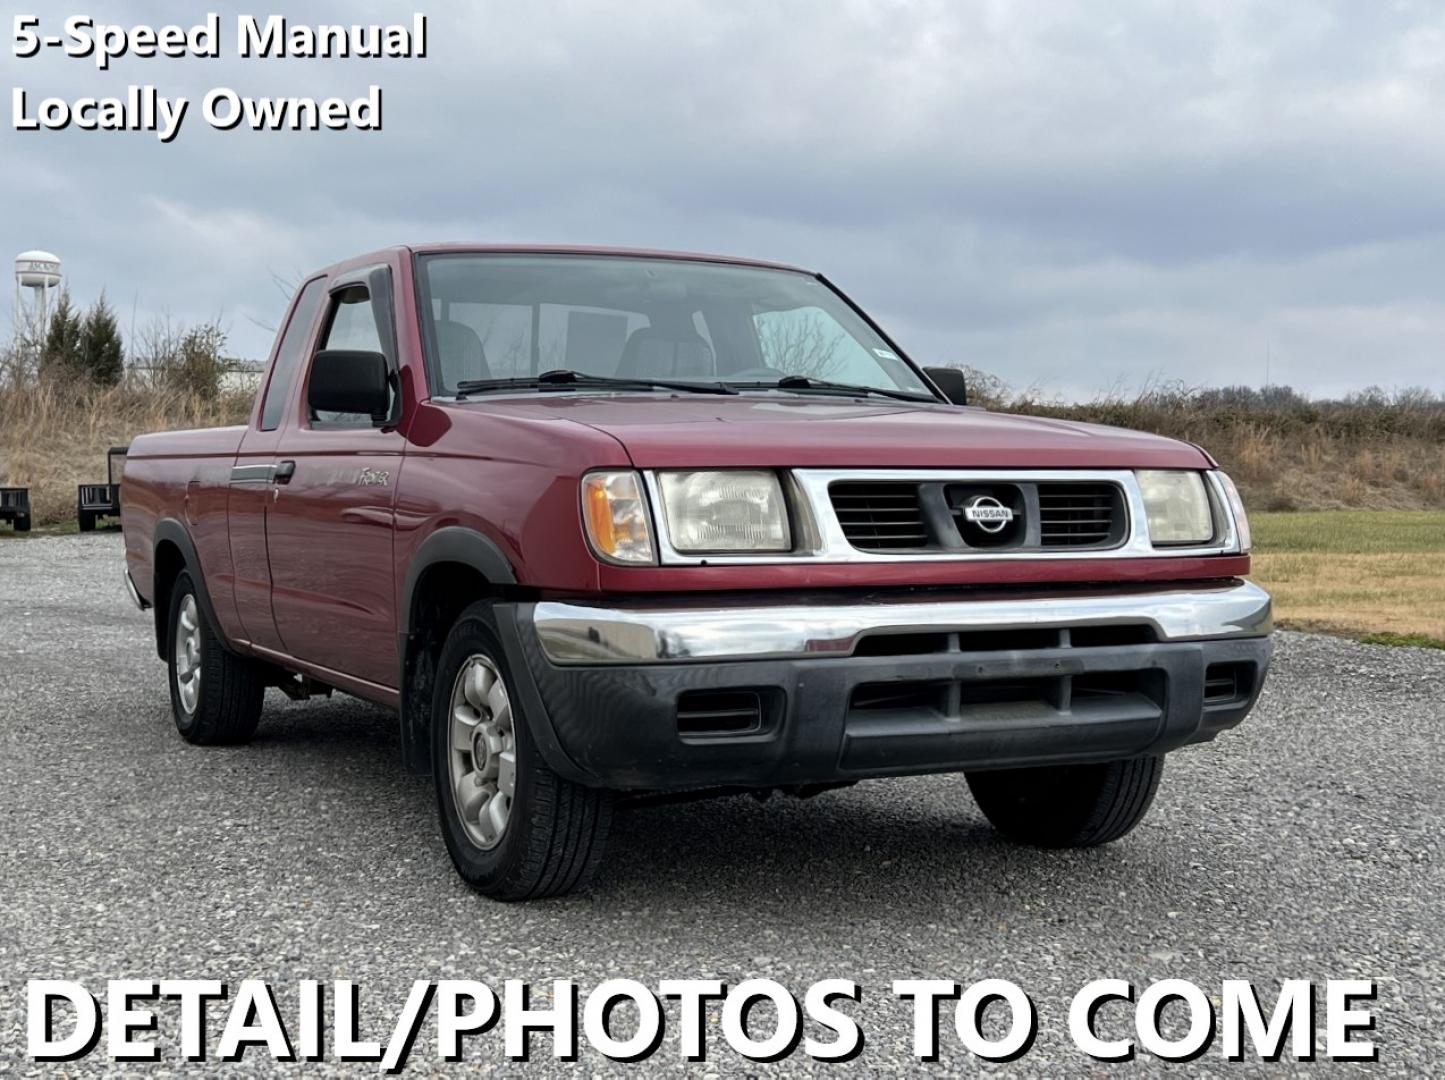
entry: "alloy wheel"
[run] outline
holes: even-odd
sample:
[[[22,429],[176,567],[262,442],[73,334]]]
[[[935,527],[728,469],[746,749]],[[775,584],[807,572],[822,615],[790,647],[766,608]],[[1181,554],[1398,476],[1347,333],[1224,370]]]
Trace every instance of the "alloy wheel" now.
[[[454,804],[469,839],[480,849],[491,850],[501,841],[509,822],[516,784],[516,739],[511,701],[502,674],[490,658],[476,653],[461,666],[453,687],[449,717],[449,779]]]
[[[201,687],[202,667],[202,646],[199,613],[194,593],[185,596],[178,610],[174,638],[174,654],[176,685],[182,708],[187,715],[194,715],[198,705]]]

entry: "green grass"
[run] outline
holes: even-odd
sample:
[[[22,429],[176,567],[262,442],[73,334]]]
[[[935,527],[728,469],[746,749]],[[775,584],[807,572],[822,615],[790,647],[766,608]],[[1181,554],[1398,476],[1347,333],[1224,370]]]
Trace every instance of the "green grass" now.
[[[78,521],[72,520],[33,525],[32,530],[27,533],[18,533],[7,524],[0,524],[0,542],[8,540],[21,540],[73,535],[79,535]],[[122,531],[118,520],[107,519],[98,524],[95,531],[101,534],[111,533],[119,535]]]
[[[38,525],[33,525],[29,533],[17,532],[8,523],[0,524],[0,542],[8,540],[18,540],[76,534],[78,533],[78,525],[75,520],[66,522]]]
[[[1348,554],[1445,552],[1445,511],[1392,511],[1341,510],[1305,512],[1250,513],[1256,551],[1272,553],[1325,553]]]
[[[1436,639],[1423,634],[1401,634],[1389,632],[1379,632],[1360,635],[1360,640],[1366,643],[1407,647],[1445,649],[1445,640]]]
[[[1339,633],[1370,643],[1445,649],[1445,511],[1329,511],[1323,512],[1250,514],[1254,535],[1254,578],[1274,594],[1277,619],[1282,626]]]

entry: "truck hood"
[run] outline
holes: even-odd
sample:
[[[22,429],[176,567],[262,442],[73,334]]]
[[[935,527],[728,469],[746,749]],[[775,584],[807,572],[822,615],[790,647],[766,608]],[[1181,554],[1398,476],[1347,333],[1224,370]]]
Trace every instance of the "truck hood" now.
[[[978,409],[869,399],[862,401],[786,395],[687,396],[558,394],[483,400],[462,408],[539,420],[569,420],[615,437],[639,468],[668,467],[1139,468],[1208,468],[1214,463],[1197,447],[1161,436],[1098,425],[990,412]]]

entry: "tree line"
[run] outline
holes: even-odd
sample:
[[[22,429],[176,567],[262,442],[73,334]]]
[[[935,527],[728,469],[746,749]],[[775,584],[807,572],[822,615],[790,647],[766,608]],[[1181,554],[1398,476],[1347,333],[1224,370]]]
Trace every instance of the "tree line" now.
[[[114,312],[103,294],[86,310],[77,309],[66,292],[61,294],[44,332],[30,350],[30,371],[47,381],[83,387],[107,388],[120,384],[130,370],[133,379],[204,400],[214,400],[222,391],[223,377],[230,364],[225,355],[226,334],[216,321],[189,326],[175,324],[168,318],[156,318],[132,335],[127,365],[127,349]]]

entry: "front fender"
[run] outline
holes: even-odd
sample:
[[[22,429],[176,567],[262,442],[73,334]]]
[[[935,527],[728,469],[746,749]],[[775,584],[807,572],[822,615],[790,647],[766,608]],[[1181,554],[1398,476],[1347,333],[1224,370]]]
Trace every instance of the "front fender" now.
[[[429,640],[426,626],[417,625],[418,589],[429,568],[448,563],[467,567],[479,574],[488,588],[499,593],[518,584],[515,569],[499,545],[481,532],[464,526],[445,526],[434,531],[421,543],[407,568],[398,599],[398,655],[400,659],[400,723],[403,761],[412,771],[425,771],[429,766],[429,731],[434,653],[439,644],[433,635]]]
[[[474,568],[489,584],[499,587],[516,586],[517,580],[512,564],[498,544],[477,530],[461,526],[448,526],[437,529],[422,542],[408,567],[399,602],[399,631],[404,639],[410,636],[415,588],[428,567],[443,563],[456,563]]]

